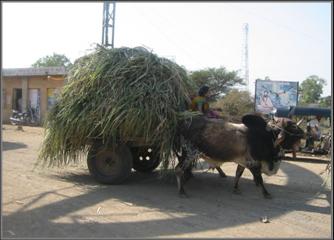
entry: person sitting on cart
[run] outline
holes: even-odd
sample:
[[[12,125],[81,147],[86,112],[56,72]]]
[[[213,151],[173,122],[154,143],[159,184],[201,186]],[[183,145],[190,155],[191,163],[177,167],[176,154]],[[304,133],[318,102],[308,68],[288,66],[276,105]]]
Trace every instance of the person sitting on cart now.
[[[222,118],[221,114],[219,112],[222,110],[220,109],[217,111],[210,109],[208,98],[209,94],[209,87],[205,85],[199,89],[198,94],[199,95],[194,98],[193,98],[191,103],[191,107],[190,107],[192,111],[198,111],[203,113],[206,117],[211,118]],[[209,165],[209,169],[217,169],[221,177],[226,177],[226,175],[220,167],[212,163],[208,163]]]
[[[217,112],[211,109],[210,108],[208,98],[209,94],[209,90],[210,90],[208,86],[205,85],[201,87],[198,92],[198,96],[194,97],[192,100],[190,108],[193,111],[197,111],[201,112],[206,116],[209,118],[221,118],[221,115]]]

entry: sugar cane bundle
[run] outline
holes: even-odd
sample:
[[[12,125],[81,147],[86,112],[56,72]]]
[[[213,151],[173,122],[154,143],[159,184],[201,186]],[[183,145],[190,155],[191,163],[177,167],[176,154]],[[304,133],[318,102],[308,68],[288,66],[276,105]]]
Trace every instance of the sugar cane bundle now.
[[[93,139],[101,139],[104,144],[112,144],[125,143],[133,139],[140,138],[158,147],[162,161],[167,165],[174,140],[179,113],[189,99],[189,94],[188,90],[192,88],[192,83],[187,77],[186,71],[175,63],[167,59],[159,57],[143,48],[126,48],[108,49],[98,45],[93,52],[77,60],[66,77],[66,83],[54,106],[49,113],[45,122],[45,135],[39,157],[44,164],[53,165],[64,165],[79,160],[82,153],[86,153]]]

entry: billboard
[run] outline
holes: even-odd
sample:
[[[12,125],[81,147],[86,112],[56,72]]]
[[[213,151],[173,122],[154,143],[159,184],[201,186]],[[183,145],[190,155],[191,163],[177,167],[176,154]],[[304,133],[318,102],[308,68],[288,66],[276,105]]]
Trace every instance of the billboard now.
[[[255,111],[261,112],[266,114],[271,112],[275,108],[288,108],[291,106],[296,106],[298,102],[298,82],[281,81],[261,80],[256,80],[255,91]]]

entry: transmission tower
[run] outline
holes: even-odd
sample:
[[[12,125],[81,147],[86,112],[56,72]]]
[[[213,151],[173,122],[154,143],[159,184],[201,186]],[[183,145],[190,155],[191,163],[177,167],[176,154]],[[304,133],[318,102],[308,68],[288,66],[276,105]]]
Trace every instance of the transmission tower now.
[[[246,84],[246,88],[249,92],[249,71],[248,54],[248,23],[245,23],[243,27],[244,40],[243,43],[242,64],[242,68],[244,76],[244,80]]]
[[[103,26],[102,33],[102,45],[105,45],[103,46],[114,48],[114,39],[115,19],[115,11],[116,5],[114,0],[112,3],[109,1],[104,1],[103,10],[103,21],[102,28]]]

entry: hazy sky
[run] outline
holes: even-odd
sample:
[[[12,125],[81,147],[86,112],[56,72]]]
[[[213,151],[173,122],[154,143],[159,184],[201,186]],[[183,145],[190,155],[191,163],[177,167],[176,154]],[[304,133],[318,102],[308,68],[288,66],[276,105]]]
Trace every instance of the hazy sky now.
[[[241,2],[237,3],[227,2],[116,2],[115,36],[115,47],[126,47],[145,46],[160,56],[171,58],[189,70],[195,70],[211,67],[218,67],[223,66],[230,70],[238,70],[242,68],[243,43],[244,35],[243,28],[244,22],[249,24],[249,67],[250,89],[254,93],[254,82],[257,77],[262,79],[266,76],[273,80],[301,82],[311,75],[317,75],[327,81],[323,96],[331,95],[331,2]],[[81,56],[96,43],[101,43],[103,2],[2,2],[2,58],[3,68],[11,68],[28,67],[41,57],[55,53],[64,54],[72,61]]]

